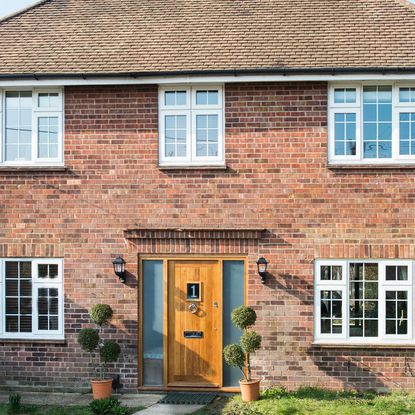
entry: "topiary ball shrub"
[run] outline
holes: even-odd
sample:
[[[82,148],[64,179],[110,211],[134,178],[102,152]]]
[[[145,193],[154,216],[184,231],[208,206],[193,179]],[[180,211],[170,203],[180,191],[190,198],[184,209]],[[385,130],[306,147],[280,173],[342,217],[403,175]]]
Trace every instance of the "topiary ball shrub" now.
[[[242,369],[244,365],[244,353],[240,345],[235,344],[231,344],[224,347],[223,352],[223,356],[225,361],[229,366],[234,367],[238,367]]]
[[[90,317],[93,322],[99,326],[110,323],[109,322],[113,316],[113,311],[111,307],[109,305],[105,304],[96,304],[91,308],[90,313]]]
[[[244,352],[248,353],[252,353],[259,349],[260,349],[261,345],[262,338],[259,334],[254,331],[247,331],[245,332],[244,332],[240,339],[240,343]]]
[[[118,361],[117,360],[120,354],[121,350],[120,346],[116,342],[112,341],[106,341],[100,351],[101,358],[102,362],[106,363]]]
[[[95,329],[89,328],[85,328],[80,330],[78,337],[78,341],[82,349],[91,353],[95,350],[98,345],[99,341],[99,335],[97,330]]]
[[[255,324],[257,317],[256,312],[251,308],[247,306],[242,305],[242,306],[235,308],[231,313],[231,320],[234,326],[243,330]]]

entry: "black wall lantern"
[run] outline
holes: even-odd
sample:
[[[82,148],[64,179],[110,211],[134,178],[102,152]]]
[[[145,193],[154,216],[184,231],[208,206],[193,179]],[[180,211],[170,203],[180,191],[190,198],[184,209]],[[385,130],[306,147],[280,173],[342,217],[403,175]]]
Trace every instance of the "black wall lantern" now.
[[[259,274],[261,278],[261,282],[263,285],[266,281],[267,273],[267,267],[269,262],[263,257],[260,257],[257,261],[258,274]]]
[[[119,277],[120,282],[125,283],[126,279],[125,272],[125,260],[120,256],[118,256],[114,259],[113,264],[115,274]]]

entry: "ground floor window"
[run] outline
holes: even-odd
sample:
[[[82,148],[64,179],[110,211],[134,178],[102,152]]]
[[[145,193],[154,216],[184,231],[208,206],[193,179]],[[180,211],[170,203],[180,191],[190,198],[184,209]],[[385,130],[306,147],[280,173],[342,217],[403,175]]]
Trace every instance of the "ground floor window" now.
[[[401,343],[413,339],[413,270],[414,262],[407,260],[316,260],[315,267],[315,340],[319,342],[362,343]]]
[[[63,261],[59,259],[47,259],[5,258],[0,260],[0,308],[1,312],[0,325],[0,338],[9,339],[63,339]]]

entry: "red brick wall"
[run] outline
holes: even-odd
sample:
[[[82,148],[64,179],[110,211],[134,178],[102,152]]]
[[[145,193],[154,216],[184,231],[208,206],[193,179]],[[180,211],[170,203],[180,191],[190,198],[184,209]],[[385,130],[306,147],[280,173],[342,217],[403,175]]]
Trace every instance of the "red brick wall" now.
[[[87,309],[97,301],[112,304],[116,314],[109,335],[122,343],[123,357],[116,367],[126,388],[133,389],[137,383],[137,253],[185,249],[181,244],[125,241],[124,228],[181,227],[267,228],[266,237],[257,244],[232,245],[229,241],[193,243],[187,252],[232,252],[249,254],[249,302],[259,313],[258,331],[263,335],[263,349],[255,356],[255,372],[265,379],[264,384],[281,383],[289,387],[307,384],[334,387],[398,387],[396,382],[408,388],[415,386],[412,370],[415,366],[412,350],[386,349],[323,349],[313,346],[313,259],[318,258],[384,257],[415,258],[413,239],[415,174],[408,170],[333,170],[326,167],[327,138],[326,115],[327,84],[323,83],[286,83],[282,84],[232,84],[226,86],[226,171],[162,171],[157,168],[157,86],[101,87],[71,87],[65,89],[65,160],[68,170],[64,172],[0,172],[0,256],[62,256],[65,260],[65,326],[66,344],[0,342],[0,385],[30,385],[74,389],[85,386],[89,373],[87,366],[88,357],[79,350],[76,340],[78,329],[88,323]],[[115,254],[124,254],[130,274],[126,285],[120,284],[113,273],[111,261]],[[271,280],[262,286],[255,272],[255,260],[260,253],[270,260]]]

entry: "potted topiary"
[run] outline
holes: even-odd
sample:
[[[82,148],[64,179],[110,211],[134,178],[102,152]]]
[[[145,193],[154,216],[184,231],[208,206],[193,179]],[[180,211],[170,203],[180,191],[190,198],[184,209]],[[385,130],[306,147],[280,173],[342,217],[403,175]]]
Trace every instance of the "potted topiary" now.
[[[95,376],[91,381],[92,390],[94,399],[102,399],[112,396],[112,378],[109,379],[106,375],[107,367],[107,363],[114,362],[118,359],[121,350],[119,344],[113,341],[105,341],[101,338],[103,330],[103,326],[109,323],[113,315],[113,310],[108,304],[97,304],[91,308],[89,315],[92,321],[97,325],[99,329],[88,328],[84,328],[79,331],[78,342],[83,350],[88,351],[91,355],[91,362],[94,354],[98,354],[98,364],[95,370]]]
[[[237,367],[243,372],[243,379],[239,380],[241,390],[242,400],[247,402],[259,399],[260,379],[252,379],[251,375],[250,354],[254,352],[260,348],[262,339],[260,335],[254,331],[249,331],[248,328],[254,325],[257,317],[255,312],[252,308],[245,306],[240,306],[232,311],[231,316],[231,320],[234,326],[244,331],[240,340],[240,344],[231,344],[226,346],[223,351],[224,359],[227,364],[232,367]]]

